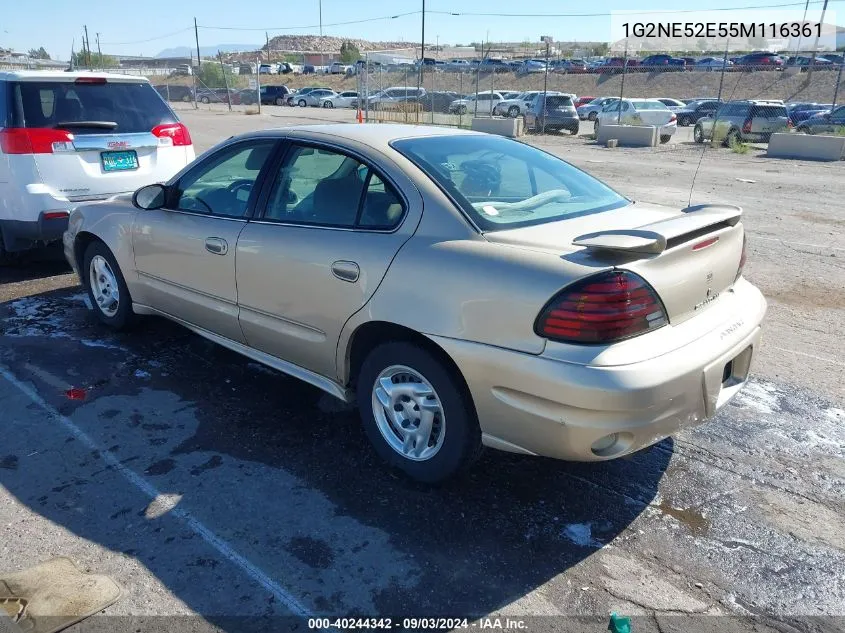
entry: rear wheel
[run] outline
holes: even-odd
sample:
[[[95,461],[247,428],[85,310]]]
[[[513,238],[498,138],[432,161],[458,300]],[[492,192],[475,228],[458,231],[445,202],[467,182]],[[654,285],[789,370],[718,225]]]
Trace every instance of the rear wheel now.
[[[298,102],[298,106],[301,107],[306,107],[307,105],[305,99],[300,99]]]
[[[182,101],[185,102],[190,102],[191,100],[191,98],[190,94],[187,94],[183,96]]]
[[[509,117],[512,118],[516,118],[520,115],[520,110],[518,106],[511,106],[508,110],[507,112]]]
[[[387,463],[401,470],[415,480],[426,483],[438,483],[456,475],[474,462],[481,450],[481,433],[473,405],[460,376],[432,353],[415,344],[403,342],[391,342],[379,346],[371,351],[362,365],[357,384],[358,406],[366,434],[377,452]]]
[[[661,135],[660,138],[660,143],[663,144],[667,144],[671,139],[671,135]]]
[[[5,248],[2,235],[0,232],[0,266],[12,266],[20,262],[21,257],[21,253],[17,252],[8,252]]]
[[[330,101],[325,101],[323,105],[324,108],[333,108],[334,106],[332,102]]]
[[[725,139],[724,144],[728,147],[732,147],[737,144],[740,140],[739,134],[736,129],[731,129]]]
[[[115,330],[121,330],[131,326],[135,319],[135,315],[132,309],[132,301],[122,273],[112,253],[103,242],[94,241],[86,248],[83,260],[83,278],[87,292],[97,318],[104,324]]]
[[[204,96],[201,98],[201,102],[204,104],[209,104],[210,102],[210,100],[208,96]]]
[[[597,119],[597,113],[593,111],[588,114],[588,120],[592,121],[596,121]]]
[[[700,144],[704,142],[703,128],[699,125],[696,125],[693,131],[693,136],[694,142]]]
[[[467,107],[464,105],[462,105],[458,107],[458,114],[463,115],[465,115],[467,112]]]
[[[685,127],[689,126],[691,124],[691,120],[689,117],[683,116],[678,119],[678,125]]]
[[[281,97],[277,97],[275,100],[275,104],[278,106],[283,106],[285,102],[283,98]]]

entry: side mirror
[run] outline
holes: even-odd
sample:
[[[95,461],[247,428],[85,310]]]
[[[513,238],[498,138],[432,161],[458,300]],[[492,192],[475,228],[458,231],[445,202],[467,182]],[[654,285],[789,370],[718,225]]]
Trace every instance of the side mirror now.
[[[167,189],[163,184],[155,183],[139,188],[133,195],[132,199],[133,205],[142,210],[155,210],[163,207],[166,201],[166,195]]]

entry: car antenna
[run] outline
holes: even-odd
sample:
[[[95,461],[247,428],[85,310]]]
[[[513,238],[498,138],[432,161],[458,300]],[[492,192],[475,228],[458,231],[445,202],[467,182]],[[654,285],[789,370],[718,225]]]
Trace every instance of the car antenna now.
[[[726,70],[727,68],[728,54],[730,42],[730,37],[726,41],[723,59],[723,64],[720,79],[719,89],[717,97],[717,103],[721,105]],[[691,206],[691,200],[693,193],[695,184],[708,144],[705,140],[703,145],[697,166],[691,183],[688,200],[688,207]],[[728,101],[730,101],[735,93],[742,75],[741,71],[732,90]],[[721,108],[717,108],[714,117],[713,128],[711,132],[711,144],[713,141],[713,135],[715,131],[717,119],[716,116]]]

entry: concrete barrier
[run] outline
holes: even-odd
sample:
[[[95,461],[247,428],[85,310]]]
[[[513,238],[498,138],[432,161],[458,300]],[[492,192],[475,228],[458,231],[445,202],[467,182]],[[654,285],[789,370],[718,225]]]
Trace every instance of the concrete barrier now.
[[[776,133],[771,136],[767,152],[768,157],[829,161],[837,161],[845,157],[845,136],[812,135],[793,133]]]
[[[523,118],[512,118],[474,117],[471,123],[471,129],[477,131],[511,137],[521,136],[523,133]]]
[[[597,133],[597,142],[601,145],[606,145],[607,141],[611,139],[616,139],[619,146],[640,147],[652,147],[658,145],[659,135],[658,128],[654,126],[606,125],[608,124],[600,124]]]

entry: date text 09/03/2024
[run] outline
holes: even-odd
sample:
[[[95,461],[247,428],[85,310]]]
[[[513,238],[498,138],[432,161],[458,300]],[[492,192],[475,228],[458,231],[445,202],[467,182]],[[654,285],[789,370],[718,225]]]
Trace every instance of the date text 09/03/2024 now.
[[[388,618],[309,618],[307,628],[320,630],[325,629],[348,630],[375,629],[394,629],[414,631],[419,630],[434,630],[443,631],[457,629],[499,630],[521,630],[527,628],[524,620],[517,618],[486,617],[471,621],[467,618],[440,618],[411,617],[398,619]]]
[[[626,22],[621,25],[625,38],[633,37],[638,38],[760,38],[819,37],[822,33],[822,23],[797,22],[771,23],[709,22]]]

